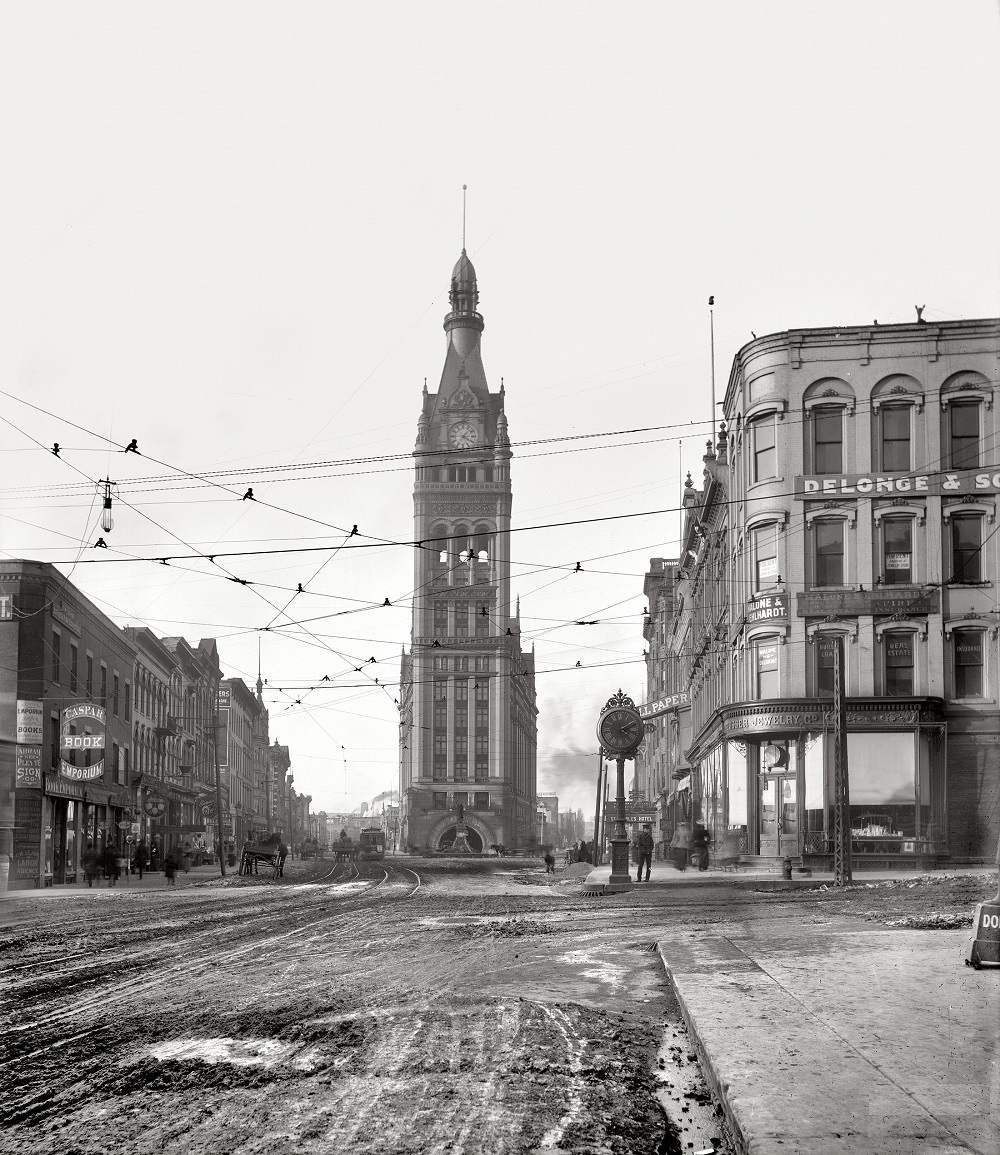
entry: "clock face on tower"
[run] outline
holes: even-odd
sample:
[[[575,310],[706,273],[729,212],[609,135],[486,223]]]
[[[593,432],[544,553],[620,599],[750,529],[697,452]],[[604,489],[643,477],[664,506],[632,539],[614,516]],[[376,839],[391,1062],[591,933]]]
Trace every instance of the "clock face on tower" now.
[[[634,750],[640,745],[644,732],[642,717],[633,709],[621,707],[612,709],[603,714],[598,723],[598,736],[602,745],[606,750],[617,753],[621,753]]]
[[[465,449],[473,447],[478,439],[476,428],[468,422],[462,421],[452,426],[449,433],[449,441],[452,446],[459,449]]]

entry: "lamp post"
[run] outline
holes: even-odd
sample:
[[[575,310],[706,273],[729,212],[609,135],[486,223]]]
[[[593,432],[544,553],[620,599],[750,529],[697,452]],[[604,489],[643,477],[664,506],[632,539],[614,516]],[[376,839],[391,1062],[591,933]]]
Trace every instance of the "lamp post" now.
[[[644,723],[633,701],[620,690],[605,705],[598,720],[597,733],[603,757],[615,760],[617,767],[616,800],[613,833],[611,839],[611,874],[606,889],[611,893],[629,891],[632,886],[629,859],[629,841],[626,829],[625,760],[634,759],[644,736]]]

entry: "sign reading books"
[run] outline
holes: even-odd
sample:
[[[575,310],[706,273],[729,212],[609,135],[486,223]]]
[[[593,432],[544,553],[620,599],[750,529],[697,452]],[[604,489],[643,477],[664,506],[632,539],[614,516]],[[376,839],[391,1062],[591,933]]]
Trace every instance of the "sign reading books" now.
[[[64,707],[61,713],[60,751],[64,754],[80,751],[89,754],[93,751],[103,752],[105,748],[106,708],[86,701]],[[104,770],[104,759],[102,757],[85,765],[79,766],[63,758],[60,762],[59,772],[62,777],[77,781],[88,781],[102,778]]]

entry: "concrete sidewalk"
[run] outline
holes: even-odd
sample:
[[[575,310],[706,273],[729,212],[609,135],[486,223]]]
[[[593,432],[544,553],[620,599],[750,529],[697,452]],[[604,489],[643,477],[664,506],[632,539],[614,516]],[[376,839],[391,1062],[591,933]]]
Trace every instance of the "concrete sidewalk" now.
[[[800,889],[834,885],[833,872],[814,871],[809,875],[802,875],[794,871],[792,880],[784,880],[780,872],[746,868],[735,870],[709,869],[704,872],[690,866],[686,871],[679,871],[668,863],[654,863],[649,882],[635,883],[633,875],[633,889],[641,891],[644,887],[725,885],[769,890]],[[943,869],[938,871],[904,870],[853,870],[853,885],[869,882],[910,879],[935,875],[942,877],[957,874],[997,877],[997,866],[961,866],[953,870]],[[611,871],[610,864],[591,868],[584,879],[578,878],[573,881],[583,882],[588,889],[596,890],[608,882]],[[553,881],[560,881],[558,869]]]
[[[38,899],[56,898],[105,892],[147,890],[174,890],[174,886],[169,885],[163,872],[144,870],[142,879],[135,873],[120,876],[113,887],[103,877],[95,879],[91,888],[81,876],[78,882],[51,886],[39,889],[9,889],[7,893],[0,896],[0,900]],[[220,878],[220,869],[217,864],[191,868],[188,874],[179,869],[176,876],[176,889]],[[227,875],[236,875],[237,867],[227,867]]]
[[[854,920],[813,917],[790,929],[786,919],[720,926],[706,932],[685,932],[660,941],[660,951],[706,1071],[745,1153],[793,1152],[808,1155],[847,1153],[977,1152],[992,1155],[1000,1151],[1000,1071],[997,1066],[1000,1025],[1000,969],[975,971],[963,965],[969,931],[860,930]]]

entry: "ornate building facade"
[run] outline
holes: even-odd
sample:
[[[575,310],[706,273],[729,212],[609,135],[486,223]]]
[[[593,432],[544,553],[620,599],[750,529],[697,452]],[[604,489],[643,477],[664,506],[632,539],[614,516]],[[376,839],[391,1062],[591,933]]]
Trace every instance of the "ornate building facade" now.
[[[402,845],[414,849],[447,849],[462,826],[473,851],[501,843],[511,848],[532,844],[537,837],[535,811],[537,744],[534,653],[522,652],[518,609],[511,606],[509,539],[512,498],[509,443],[502,385],[499,393],[490,393],[479,350],[483,326],[474,267],[464,250],[452,273],[445,363],[437,393],[424,392],[415,448],[414,535],[416,542],[411,647],[402,657],[400,700],[400,782]]]
[[[871,327],[799,330],[762,337],[745,346],[734,360],[724,403],[725,425],[704,457],[703,486],[687,482],[681,555],[675,563],[656,559],[647,580],[648,718],[656,727],[639,773],[660,804],[665,836],[677,821],[706,823],[720,857],[798,858],[829,866],[832,851],[834,759],[832,706],[836,655],[843,654],[852,847],[856,865],[886,866],[993,860],[1000,824],[1000,620],[997,607],[1000,560],[996,522],[1000,488],[997,389],[1000,325],[995,319]],[[684,743],[682,755],[668,746],[672,718]]]

